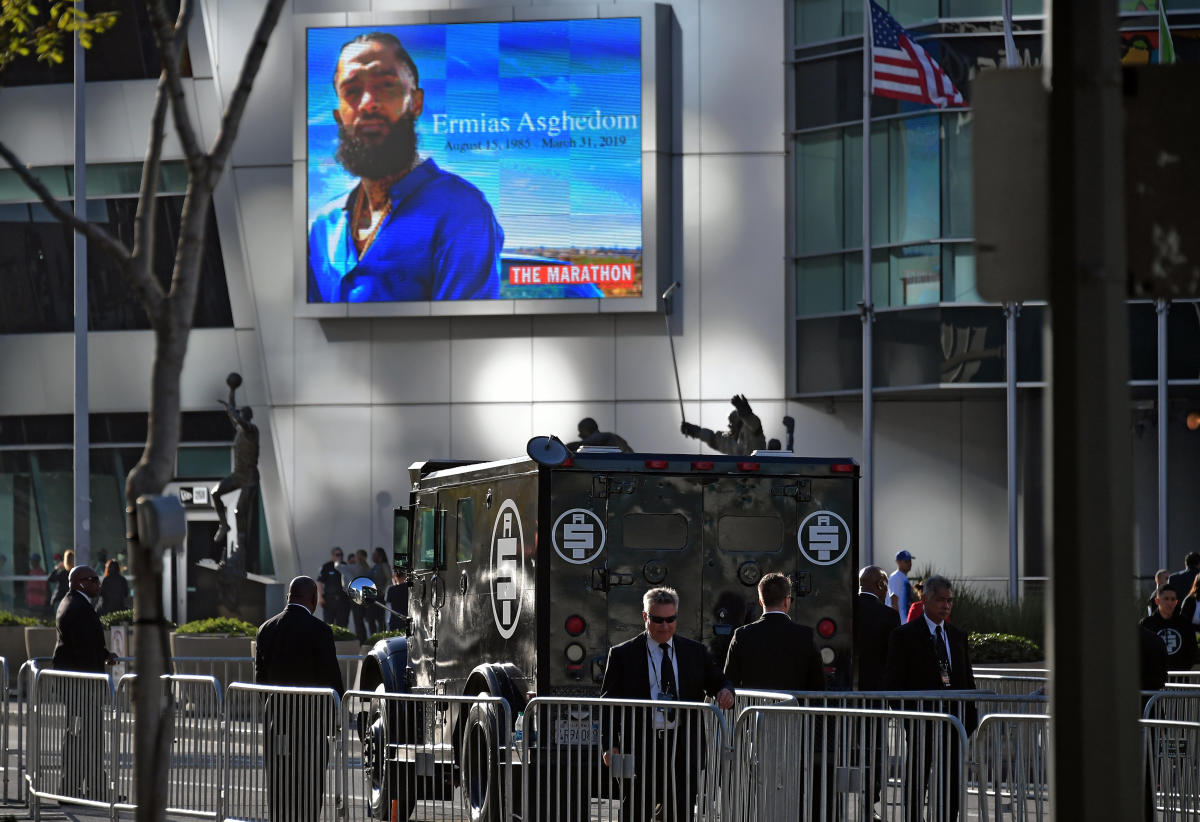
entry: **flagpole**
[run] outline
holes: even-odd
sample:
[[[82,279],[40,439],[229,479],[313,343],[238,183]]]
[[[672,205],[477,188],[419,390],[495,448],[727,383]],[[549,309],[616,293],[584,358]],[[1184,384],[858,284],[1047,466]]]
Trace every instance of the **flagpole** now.
[[[88,565],[90,556],[90,443],[89,420],[87,260],[87,240],[81,232],[73,232],[74,330],[73,475],[73,546],[76,565]],[[78,220],[87,221],[85,112],[86,90],[85,53],[80,34],[77,30],[74,35],[73,57],[74,146],[73,175],[73,211]],[[80,1],[78,8],[82,13],[84,4]]]
[[[863,295],[860,312],[862,323],[862,395],[863,457],[860,495],[863,514],[862,538],[860,542],[860,554],[863,564],[874,564],[873,521],[874,416],[873,397],[873,331],[874,315],[872,291],[871,214],[871,134],[870,125],[871,103],[871,43],[872,31],[871,0],[863,0],[863,88],[862,111],[862,278]]]

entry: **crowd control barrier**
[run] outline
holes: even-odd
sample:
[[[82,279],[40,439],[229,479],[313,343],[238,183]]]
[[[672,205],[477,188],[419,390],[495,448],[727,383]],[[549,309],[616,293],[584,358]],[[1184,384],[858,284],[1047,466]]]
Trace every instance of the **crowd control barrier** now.
[[[35,819],[39,817],[39,801],[49,799],[106,808],[111,807],[113,766],[112,735],[108,728],[113,714],[114,694],[112,682],[108,675],[39,669],[34,676],[30,717],[28,776]]]
[[[1142,719],[1141,723],[1143,734],[1148,787],[1146,793],[1153,805],[1153,818],[1162,822],[1181,822],[1200,818],[1200,769],[1197,765],[1197,751],[1200,744],[1200,723]]]
[[[770,819],[828,822],[835,820],[880,818],[886,820],[921,818],[932,821],[951,820],[957,809],[964,807],[966,734],[960,721],[952,715],[864,709],[822,708],[766,704],[741,711],[732,732],[738,744],[732,754],[721,822],[751,822]]]
[[[171,739],[166,784],[158,788],[166,800],[166,812],[173,817],[188,816],[218,820],[221,809],[223,708],[220,684],[211,676],[163,675],[160,680],[164,698],[170,700],[168,738]],[[116,763],[114,806],[119,812],[136,810],[133,771],[135,715],[134,692],[138,676],[128,673],[117,682],[115,697],[115,714],[113,718],[114,756]]]
[[[1200,722],[1200,686],[1177,686],[1169,686],[1166,690],[1154,692],[1143,692],[1143,697],[1146,701],[1143,713],[1144,719],[1190,722]]]
[[[346,766],[348,777],[345,811],[347,819],[421,820],[512,819],[515,791],[520,789],[512,778],[513,718],[506,700],[496,697],[350,691],[344,695],[342,703]]]
[[[227,687],[225,701],[225,726],[223,755],[224,819],[337,820],[339,798],[345,795],[345,768],[340,765],[342,757],[339,695],[331,689],[279,687],[235,682]]]
[[[527,704],[518,727],[521,737],[518,748],[521,778],[521,807],[525,820],[616,820],[621,819],[705,822],[720,819],[721,771],[729,736],[721,712],[710,704],[674,701],[593,699],[536,697]]]
[[[972,738],[972,775],[976,790],[978,818],[984,822],[992,820],[1034,820],[1038,822],[1049,819],[1048,767],[1050,754],[1049,741],[1050,718],[1046,715],[1028,714],[990,714],[983,719]]]

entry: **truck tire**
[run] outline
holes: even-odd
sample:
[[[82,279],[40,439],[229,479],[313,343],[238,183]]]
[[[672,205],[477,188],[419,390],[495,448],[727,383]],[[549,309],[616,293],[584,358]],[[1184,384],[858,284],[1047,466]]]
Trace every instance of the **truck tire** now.
[[[417,795],[415,764],[388,762],[386,755],[389,729],[383,713],[386,702],[374,702],[368,724],[361,735],[363,766],[368,782],[367,798],[369,811],[372,818],[383,820],[392,820],[392,802],[396,803],[396,818],[401,821],[410,819],[416,807]],[[391,725],[391,734],[396,737],[392,742],[412,741],[403,737],[404,724],[399,718],[409,706],[392,705],[393,713]],[[383,685],[376,689],[382,693]]]
[[[462,790],[471,822],[503,822],[504,792],[500,762],[501,720],[493,704],[476,703],[471,705],[463,725],[459,755]],[[479,693],[479,698],[488,697],[488,693]]]

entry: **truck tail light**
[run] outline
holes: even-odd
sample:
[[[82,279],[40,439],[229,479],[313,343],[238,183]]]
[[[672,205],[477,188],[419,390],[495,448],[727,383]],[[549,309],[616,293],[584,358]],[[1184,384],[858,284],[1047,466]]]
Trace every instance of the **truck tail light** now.
[[[835,473],[854,473],[856,466],[852,463],[836,463],[831,466],[831,471]]]
[[[571,615],[566,619],[565,626],[567,633],[571,636],[578,636],[583,633],[586,628],[586,622],[580,615]]]
[[[833,637],[837,630],[836,622],[832,619],[827,617],[818,621],[816,628],[819,635],[826,639]]]
[[[669,463],[667,460],[651,459],[645,460],[645,465],[647,468],[660,470],[668,468]]]
[[[758,471],[760,467],[760,463],[756,462],[738,462],[737,465],[738,470],[743,471]]]
[[[714,466],[714,462],[710,461],[693,461],[690,467],[694,470],[712,470]]]
[[[574,665],[581,664],[586,654],[584,647],[578,643],[571,643],[565,649],[565,655],[568,662]]]

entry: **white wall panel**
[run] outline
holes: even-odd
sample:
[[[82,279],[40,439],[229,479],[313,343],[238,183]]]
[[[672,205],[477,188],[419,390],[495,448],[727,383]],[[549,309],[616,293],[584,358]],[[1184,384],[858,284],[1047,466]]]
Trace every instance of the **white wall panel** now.
[[[792,416],[795,421],[794,452],[799,455],[834,458],[852,458],[862,464],[862,445],[861,404],[856,402],[837,402],[832,405],[832,414],[827,403],[788,403],[786,413]]]
[[[783,248],[784,162],[782,155],[702,156],[701,161],[701,208],[700,253],[702,264],[701,329],[701,397],[705,400],[727,398],[738,392],[751,397],[780,397],[784,395],[786,305],[785,301]]]
[[[450,405],[451,447],[449,456],[455,459],[495,460],[523,456],[529,438],[533,435],[531,403],[458,403]]]
[[[699,122],[700,150],[706,153],[729,152],[782,152],[784,130],[784,4],[775,0],[740,0],[728,3],[704,3],[700,6],[698,39],[700,54],[698,72],[700,84]],[[778,212],[776,221],[781,222],[782,212]]]
[[[372,401],[377,404],[400,403],[446,403],[450,401],[450,359],[449,320],[438,318],[404,319],[382,318],[371,320],[371,367]]]
[[[611,432],[624,436],[615,426],[616,412],[616,404],[612,402],[571,402],[538,402],[533,404],[531,431],[533,436],[555,435],[565,443],[578,439],[578,422],[586,417],[590,417],[595,420],[600,431]]]
[[[73,407],[72,393],[73,371],[73,337],[69,334],[0,335],[0,402],[0,413],[7,415],[70,413]]]
[[[341,320],[321,320],[298,318],[294,321],[295,391],[297,404],[325,405],[330,404],[370,404],[372,395],[371,372],[371,344],[368,325],[361,322]]]
[[[897,550],[908,549],[916,558],[914,566],[919,569],[931,568],[953,577],[962,573],[962,481],[961,414],[959,404],[952,402],[896,402],[876,405],[875,555],[877,563],[891,571],[895,568],[892,558]]]
[[[532,355],[531,318],[456,318],[451,321],[451,402],[528,402],[531,398],[532,377],[531,372]]]
[[[367,547],[371,539],[372,502],[370,460],[371,434],[371,408],[363,407],[298,407],[295,411],[294,439],[295,462],[294,521],[299,554],[303,566],[314,571],[335,543],[350,551]]]
[[[610,315],[581,317],[533,317],[532,322],[532,397],[534,401],[612,400],[615,389],[615,318]]]
[[[1006,469],[1006,420],[1004,400],[999,397],[994,399],[965,400],[960,403],[962,414],[962,468],[963,574],[970,577],[1009,577]]]
[[[63,165],[72,162],[73,153],[72,88],[68,85],[4,88],[0,103],[0,140],[28,166]]]
[[[390,548],[392,535],[392,508],[406,504],[410,488],[408,468],[413,462],[444,457],[450,453],[450,422],[449,405],[377,405],[372,408],[371,429],[371,518],[372,544]]]
[[[253,324],[260,332],[272,400],[279,404],[291,404],[295,397],[293,303],[295,285],[291,248],[291,167],[233,169],[229,174],[236,187],[238,211],[251,287],[258,312]],[[227,256],[237,250],[225,247],[223,238],[223,251]]]
[[[679,406],[677,401],[642,402],[624,401],[617,404],[615,431],[625,437],[632,447],[643,452],[674,453],[699,453],[699,442],[685,437],[680,432]],[[684,406],[689,422],[700,418],[700,404],[693,401],[685,401]]]

